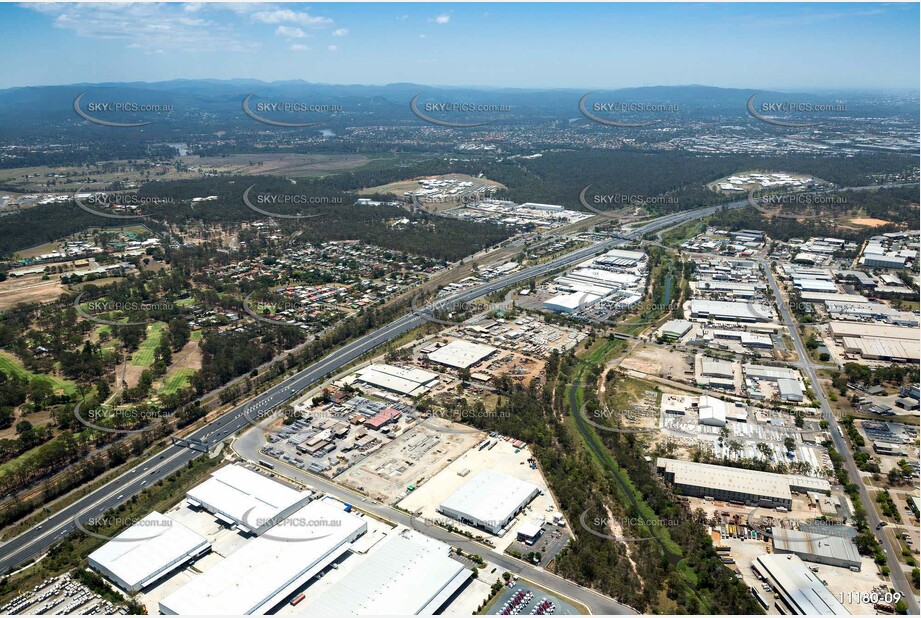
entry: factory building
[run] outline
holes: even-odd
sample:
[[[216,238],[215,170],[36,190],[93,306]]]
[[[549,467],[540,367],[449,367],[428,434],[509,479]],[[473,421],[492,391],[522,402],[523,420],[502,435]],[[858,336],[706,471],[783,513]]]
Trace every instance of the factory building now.
[[[799,557],[792,555],[774,555],[769,554],[756,557],[752,565],[755,572],[770,580],[788,612],[794,615],[850,615],[847,610],[828,589],[816,575],[809,570]]]
[[[532,484],[493,470],[485,469],[468,481],[450,496],[438,507],[438,511],[461,522],[487,531],[492,534],[501,536],[510,522],[540,493],[539,488]]]
[[[785,475],[663,458],[659,458],[656,464],[659,471],[678,494],[724,501],[755,505],[770,508],[781,507],[792,508],[792,491],[803,492],[814,491],[822,493],[830,490],[829,482],[817,478],[794,475]]]
[[[690,317],[694,318],[751,323],[772,321],[773,310],[765,305],[735,302],[704,300],[695,299],[689,302]]]
[[[410,530],[402,530],[383,542],[379,548],[371,552],[364,561],[332,586],[315,601],[305,606],[300,613],[321,616],[364,615],[386,614],[397,615],[435,615],[472,576],[472,572],[461,563],[450,557],[451,546]]]
[[[241,466],[229,465],[215,471],[208,480],[193,488],[185,495],[188,505],[211,512],[219,521],[244,533],[260,535],[293,512],[301,508],[310,500],[311,492],[296,490]]]
[[[212,545],[203,537],[182,524],[156,511],[134,524],[88,556],[88,565],[118,586],[122,591],[132,594],[148,586],[167,574],[209,551]]]
[[[384,364],[372,364],[364,368],[358,370],[355,375],[356,382],[409,397],[414,397],[422,395],[438,384],[439,379],[437,374],[414,368],[407,368]]]
[[[774,527],[772,531],[772,537],[775,554],[794,554],[805,561],[833,566],[860,570],[862,562],[857,548],[851,539],[840,536],[817,534],[796,530]]]
[[[159,602],[160,613],[171,615],[265,615],[306,583],[349,550],[351,543],[367,531],[367,523],[361,518],[344,511],[340,502],[317,500],[305,506],[275,526],[270,533],[252,540]]]
[[[722,427],[726,426],[726,402],[711,396],[704,395],[700,397],[698,405],[699,423],[703,425]]]
[[[661,328],[661,335],[665,340],[672,341],[678,340],[689,332],[693,326],[693,323],[687,320],[673,319],[665,323]]]
[[[543,302],[543,309],[568,314],[575,313],[582,309],[592,305],[601,299],[601,295],[582,292],[571,292],[555,296]]]
[[[457,369],[467,369],[494,355],[498,349],[494,347],[462,340],[455,340],[428,354],[428,359],[433,362]]]

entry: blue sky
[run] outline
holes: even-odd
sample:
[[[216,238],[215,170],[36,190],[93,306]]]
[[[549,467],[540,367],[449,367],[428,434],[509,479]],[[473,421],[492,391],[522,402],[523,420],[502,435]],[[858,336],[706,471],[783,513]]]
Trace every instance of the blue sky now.
[[[340,84],[410,82],[434,85],[600,88],[658,85],[699,84],[730,87],[786,89],[919,89],[919,7],[917,3],[703,4],[489,4],[418,3],[333,4],[255,3],[239,4],[4,4],[0,5],[0,87],[111,81],[158,81],[179,78],[256,78],[268,81],[291,79]]]

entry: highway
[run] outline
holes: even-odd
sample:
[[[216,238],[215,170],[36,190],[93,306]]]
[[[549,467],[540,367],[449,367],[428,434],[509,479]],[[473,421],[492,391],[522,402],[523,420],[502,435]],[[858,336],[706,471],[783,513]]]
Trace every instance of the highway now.
[[[178,470],[203,453],[182,446],[172,445],[47,518],[43,522],[0,546],[0,573],[7,573],[26,561],[39,558],[55,543],[77,528],[76,521],[85,522],[125,502],[148,486]],[[421,325],[428,317],[414,311],[335,350],[322,359],[211,421],[187,437],[211,446],[243,429],[257,414],[274,408],[377,347]],[[507,287],[571,265],[647,234],[713,214],[719,209],[730,209],[748,205],[748,201],[744,199],[735,202],[671,214],[641,223],[618,238],[614,238],[572,252],[543,264],[531,267],[457,293],[438,302],[463,304]]]
[[[861,500],[865,508],[868,522],[886,553],[893,584],[902,595],[909,608],[909,614],[918,615],[919,611],[918,601],[899,561],[897,551],[886,534],[885,528],[875,529],[881,520],[875,508],[875,504],[862,480],[849,446],[843,436],[837,431],[829,431],[838,452],[842,454],[849,477],[858,486]],[[758,260],[765,272],[785,325],[794,343],[797,352],[802,362],[797,364],[806,374],[821,405],[823,416],[831,426],[840,427],[815,372],[814,366],[810,359],[788,305],[774,276],[769,263],[763,257]]]
[[[172,445],[47,518],[43,522],[0,546],[0,573],[6,573],[30,559],[37,559],[55,543],[77,528],[76,521],[85,522],[125,502],[148,486],[178,470],[203,453],[183,446]],[[236,433],[250,423],[252,418],[279,405],[377,347],[419,326],[428,318],[414,311],[339,348],[307,368],[293,375],[208,423],[187,437],[210,446]],[[713,214],[717,206],[667,215],[643,223],[623,236],[582,248],[548,262],[510,274],[492,281],[457,293],[443,300],[450,303],[466,303],[504,288],[571,265],[654,231]],[[748,203],[743,200],[727,206],[738,207]]]

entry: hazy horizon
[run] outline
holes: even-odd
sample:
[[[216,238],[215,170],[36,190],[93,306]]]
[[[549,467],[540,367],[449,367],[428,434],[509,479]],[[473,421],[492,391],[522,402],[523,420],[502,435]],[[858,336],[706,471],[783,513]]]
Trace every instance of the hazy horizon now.
[[[193,3],[137,4],[47,4],[0,4],[0,49],[6,61],[0,88],[145,81],[259,79],[267,82],[296,80],[329,85],[378,85],[410,83],[447,87],[546,89],[614,89],[651,86],[705,85],[723,88],[756,88],[780,91],[852,91],[885,92],[918,91],[921,68],[919,61],[918,4],[813,3],[809,4],[443,4],[215,4]]]

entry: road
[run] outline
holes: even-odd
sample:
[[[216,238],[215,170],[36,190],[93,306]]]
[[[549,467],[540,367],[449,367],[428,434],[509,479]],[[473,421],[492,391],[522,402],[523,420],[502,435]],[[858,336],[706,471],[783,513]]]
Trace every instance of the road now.
[[[426,535],[480,556],[504,570],[517,575],[588,606],[594,615],[615,615],[636,614],[635,610],[601,594],[481,544],[462,535],[450,532],[438,526],[387,505],[367,498],[326,478],[311,474],[280,461],[272,461],[281,476],[296,480],[314,489],[353,505],[358,509],[385,520],[412,528]],[[260,429],[252,428],[233,443],[233,450],[243,458],[255,462],[262,457],[260,450],[266,439]]]
[[[909,608],[909,614],[918,615],[919,611],[918,599],[914,596],[912,588],[898,559],[898,548],[894,547],[884,529],[875,530],[881,520],[875,508],[875,503],[862,480],[849,446],[843,436],[837,430],[829,432],[839,453],[842,454],[849,476],[859,489],[861,499],[866,510],[868,522],[886,553],[893,585],[902,595]],[[823,415],[831,426],[840,427],[817,376],[790,310],[767,260],[761,256],[758,260],[765,272],[785,325],[790,334],[802,363],[797,364],[806,374],[820,403]]]
[[[47,518],[43,522],[0,546],[0,573],[8,572],[26,561],[39,558],[55,543],[77,528],[77,521],[83,522],[125,502],[148,486],[178,470],[203,453],[185,447],[172,445]],[[420,325],[428,318],[418,313],[410,313],[337,349],[324,358],[211,421],[188,437],[210,446],[237,432],[249,424],[254,412],[270,410],[382,344],[392,340]],[[543,264],[522,270],[458,293],[444,300],[451,303],[463,304],[507,287],[571,265],[652,232],[711,215],[720,209],[731,209],[748,205],[748,200],[740,200],[732,203],[675,213],[638,224],[622,236],[579,249]]]
[[[202,453],[182,446],[172,445],[47,518],[42,523],[10,540],[0,546],[0,573],[4,573],[29,560],[38,558],[52,545],[77,528],[76,521],[83,522],[125,502],[148,486],[180,469]],[[376,330],[348,343],[312,365],[257,395],[253,399],[230,410],[186,437],[211,446],[244,428],[257,413],[270,410],[377,347],[421,325],[428,318],[418,313],[409,313]],[[525,269],[452,295],[445,302],[463,304],[507,287],[571,265],[653,231],[712,214],[717,206],[667,215],[645,222],[623,236],[582,248],[540,265]],[[739,201],[728,207],[739,207],[747,202]]]

